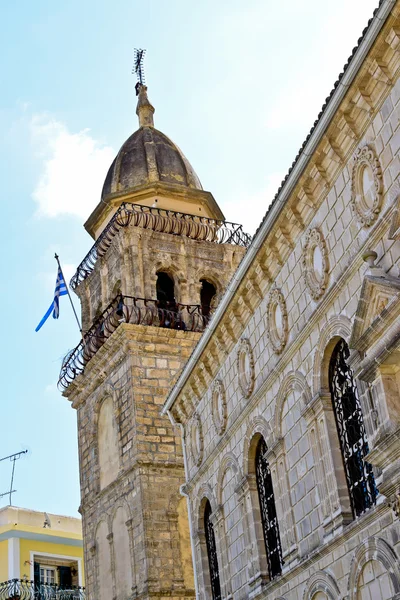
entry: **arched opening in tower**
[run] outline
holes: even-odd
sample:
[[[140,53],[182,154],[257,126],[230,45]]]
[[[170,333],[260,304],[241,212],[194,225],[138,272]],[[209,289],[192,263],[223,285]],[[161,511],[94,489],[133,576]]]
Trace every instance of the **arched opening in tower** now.
[[[176,309],[176,303],[174,293],[174,282],[172,278],[165,272],[158,272],[157,274],[156,291],[158,304],[159,308],[167,308],[171,310]]]
[[[216,295],[216,289],[214,285],[208,281],[204,279],[200,280],[202,285],[200,293],[200,298],[201,308],[203,316],[208,316],[210,313],[213,299]]]

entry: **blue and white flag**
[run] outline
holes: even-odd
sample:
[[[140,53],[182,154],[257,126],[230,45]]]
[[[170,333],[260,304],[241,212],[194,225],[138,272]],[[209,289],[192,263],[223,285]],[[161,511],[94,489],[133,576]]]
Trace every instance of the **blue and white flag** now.
[[[59,297],[63,296],[68,294],[67,288],[60,266],[58,269],[56,283],[53,301],[50,306],[46,313],[34,331],[39,331],[52,312],[54,319],[58,319],[59,315]]]

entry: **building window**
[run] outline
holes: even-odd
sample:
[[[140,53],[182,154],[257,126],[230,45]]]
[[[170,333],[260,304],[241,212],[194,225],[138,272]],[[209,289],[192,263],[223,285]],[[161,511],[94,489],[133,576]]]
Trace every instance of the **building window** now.
[[[281,574],[283,564],[281,543],[278,523],[275,504],[272,480],[268,462],[265,456],[267,449],[265,441],[262,437],[258,444],[256,452],[256,476],[261,515],[267,559],[269,575],[271,580]]]
[[[158,305],[161,308],[167,308],[171,310],[176,309],[176,304],[174,290],[174,282],[172,278],[165,272],[157,272],[156,290]]]
[[[363,420],[362,412],[352,371],[347,362],[349,355],[349,350],[345,340],[340,340],[333,351],[329,367],[329,382],[337,429],[352,509],[354,517],[360,515],[376,503],[377,492],[371,465],[363,460],[369,451]]]
[[[200,292],[200,297],[201,309],[203,316],[207,316],[210,314],[213,300],[216,294],[216,290],[215,286],[203,278],[200,282],[202,285]]]
[[[211,513],[211,506],[209,501],[206,502],[204,517],[204,524],[208,558],[212,595],[213,600],[221,600],[221,591],[219,573],[218,563],[214,531],[213,525],[210,519]]]
[[[46,566],[40,566],[40,583],[43,584],[55,584],[56,582],[56,572],[55,568],[50,568]]]

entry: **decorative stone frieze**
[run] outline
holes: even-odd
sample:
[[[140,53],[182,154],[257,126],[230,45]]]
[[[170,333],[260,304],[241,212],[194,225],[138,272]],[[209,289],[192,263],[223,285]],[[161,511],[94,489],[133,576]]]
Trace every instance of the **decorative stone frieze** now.
[[[240,342],[237,354],[237,369],[239,386],[245,398],[249,398],[254,388],[255,375],[254,366],[254,359],[252,350],[248,338],[243,338]]]
[[[193,459],[193,461],[196,466],[200,466],[203,458],[203,454],[204,444],[203,440],[202,427],[200,419],[196,412],[193,416],[191,425],[190,430],[190,448]]]
[[[313,299],[318,300],[324,294],[328,281],[328,272],[329,268],[328,257],[325,239],[320,229],[316,228],[312,228],[306,233],[305,244],[303,250],[302,263],[304,271],[304,279],[307,287]]]
[[[270,292],[267,305],[267,330],[268,336],[274,351],[277,354],[281,354],[286,345],[288,336],[288,319],[285,299],[279,288],[275,287]]]
[[[218,434],[221,435],[224,433],[226,427],[227,419],[227,407],[225,391],[224,385],[221,380],[215,380],[212,391],[212,416],[214,425]]]
[[[356,215],[361,224],[365,227],[371,226],[379,214],[382,202],[382,193],[383,189],[382,170],[374,149],[371,145],[365,144],[357,150],[354,158],[354,162],[352,172],[352,189],[351,204]]]

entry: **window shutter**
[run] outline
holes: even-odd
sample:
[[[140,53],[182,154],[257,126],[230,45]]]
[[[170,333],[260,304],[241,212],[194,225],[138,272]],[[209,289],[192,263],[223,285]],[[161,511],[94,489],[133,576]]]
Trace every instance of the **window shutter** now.
[[[60,580],[59,583],[61,587],[67,588],[71,588],[72,586],[72,580],[71,569],[70,567],[60,566],[59,569]]]
[[[34,562],[34,585],[37,586],[40,584],[40,564],[36,562]]]

